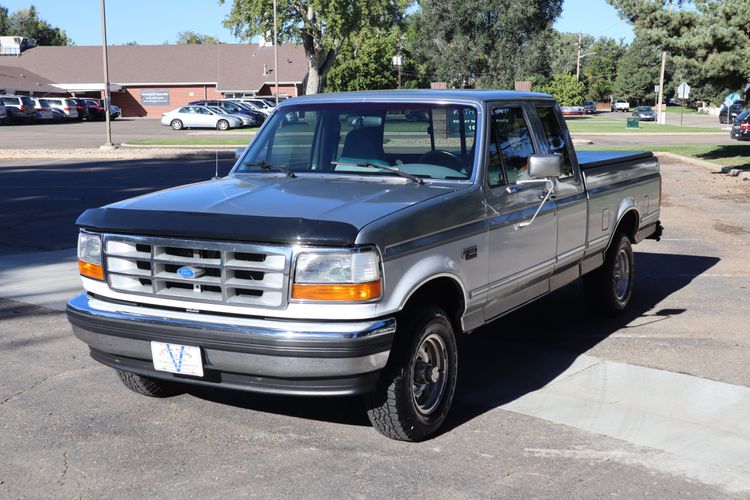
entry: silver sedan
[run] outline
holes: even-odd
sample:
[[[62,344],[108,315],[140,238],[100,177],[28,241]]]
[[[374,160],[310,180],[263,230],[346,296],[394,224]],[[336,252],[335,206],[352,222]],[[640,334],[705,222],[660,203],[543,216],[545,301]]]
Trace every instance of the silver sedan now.
[[[243,124],[241,120],[235,116],[221,113],[216,110],[203,106],[185,106],[163,114],[161,120],[161,125],[170,126],[175,130],[180,130],[184,128],[212,128],[224,130],[241,127]]]

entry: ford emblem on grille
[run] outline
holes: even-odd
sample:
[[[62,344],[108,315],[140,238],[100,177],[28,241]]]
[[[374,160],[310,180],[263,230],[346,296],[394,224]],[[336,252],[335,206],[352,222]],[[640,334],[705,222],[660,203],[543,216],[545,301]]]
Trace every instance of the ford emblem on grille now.
[[[185,266],[180,268],[176,271],[179,276],[183,278],[190,279],[199,278],[205,274],[205,270],[203,269]]]

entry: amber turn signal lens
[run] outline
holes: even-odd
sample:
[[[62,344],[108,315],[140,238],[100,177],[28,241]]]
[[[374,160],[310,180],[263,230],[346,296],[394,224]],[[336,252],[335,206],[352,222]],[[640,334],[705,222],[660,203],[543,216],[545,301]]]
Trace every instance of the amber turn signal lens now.
[[[103,269],[101,265],[93,264],[78,260],[79,267],[79,271],[80,275],[94,279],[102,281],[104,280],[104,276]]]
[[[371,282],[356,284],[294,284],[292,288],[292,299],[299,300],[332,301],[367,301],[380,298],[381,294],[381,283],[379,280]]]

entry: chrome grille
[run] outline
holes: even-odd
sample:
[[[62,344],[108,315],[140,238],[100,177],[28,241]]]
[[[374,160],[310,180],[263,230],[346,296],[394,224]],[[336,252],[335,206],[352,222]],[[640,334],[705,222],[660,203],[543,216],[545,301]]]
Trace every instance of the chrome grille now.
[[[280,246],[230,243],[133,236],[104,235],[104,258],[107,283],[114,290],[127,293],[193,301],[272,308],[284,308],[287,303],[291,248]],[[176,271],[186,267],[196,271],[194,277],[183,277]]]

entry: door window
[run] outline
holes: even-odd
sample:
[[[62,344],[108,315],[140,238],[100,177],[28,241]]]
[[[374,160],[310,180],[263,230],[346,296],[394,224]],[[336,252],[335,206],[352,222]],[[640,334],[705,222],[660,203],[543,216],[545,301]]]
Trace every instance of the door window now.
[[[531,137],[531,132],[524,116],[523,111],[520,107],[504,107],[492,109],[491,133],[494,144],[490,146],[490,185],[498,185],[504,183],[514,183],[518,181],[530,179],[528,172],[528,158],[535,153],[534,147]],[[493,148],[499,155],[504,171],[504,177],[502,171],[498,172],[498,163],[496,158],[493,169]]]
[[[553,154],[559,154],[563,156],[563,176],[560,178],[573,177],[573,170],[568,145],[559,120],[557,114],[552,106],[538,106],[536,109],[543,126],[548,146],[548,153]]]

